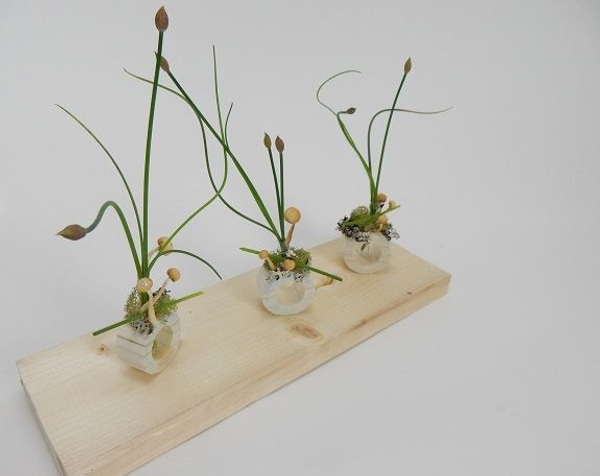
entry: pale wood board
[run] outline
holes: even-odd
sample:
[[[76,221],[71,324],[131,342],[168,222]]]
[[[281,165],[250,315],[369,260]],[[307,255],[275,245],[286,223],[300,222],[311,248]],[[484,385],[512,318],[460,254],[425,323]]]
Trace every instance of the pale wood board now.
[[[315,299],[306,311],[296,316],[282,317],[273,316],[263,309],[257,292],[256,271],[245,273],[206,289],[205,295],[182,304],[179,313],[183,326],[184,340],[173,362],[160,374],[151,376],[129,367],[116,357],[115,330],[94,338],[91,334],[32,355],[17,362],[23,385],[61,474],[69,476],[118,476],[129,472],[318,366],[445,294],[450,280],[449,274],[394,244],[390,268],[373,275],[360,275],[347,270],[342,261],[338,239],[312,249],[314,265],[342,276],[345,281],[319,288]]]

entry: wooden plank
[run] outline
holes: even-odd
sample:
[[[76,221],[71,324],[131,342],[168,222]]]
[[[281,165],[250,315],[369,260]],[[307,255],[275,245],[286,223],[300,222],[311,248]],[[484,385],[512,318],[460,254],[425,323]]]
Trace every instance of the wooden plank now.
[[[147,375],[125,365],[116,356],[114,331],[95,337],[88,335],[27,357],[17,363],[23,385],[61,474],[68,476],[94,475],[112,476],[125,474],[318,366],[446,293],[450,275],[398,246],[393,246],[391,267],[374,275],[358,275],[346,269],[341,259],[339,239],[315,247],[313,254],[315,265],[342,276],[345,281],[319,288],[316,298],[306,311],[296,316],[282,317],[273,316],[263,309],[258,296],[254,270],[208,288],[205,295],[182,304],[179,313],[183,326],[184,340],[176,357],[169,367],[158,375]]]

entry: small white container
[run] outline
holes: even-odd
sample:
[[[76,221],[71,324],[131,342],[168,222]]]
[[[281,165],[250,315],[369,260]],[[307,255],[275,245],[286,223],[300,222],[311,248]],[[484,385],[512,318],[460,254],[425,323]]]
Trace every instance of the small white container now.
[[[150,333],[146,334],[141,333],[128,324],[121,326],[117,338],[116,344],[119,357],[133,367],[149,374],[155,374],[164,370],[173,359],[179,347],[181,340],[181,325],[178,315],[174,313],[161,320]]]
[[[353,238],[347,237],[343,237],[342,252],[344,261],[347,267],[353,271],[358,273],[367,274],[378,272],[388,266],[391,255],[391,242],[381,233],[369,233],[368,241],[357,241]]]
[[[298,313],[307,308],[315,296],[315,287],[313,278],[311,273],[307,272],[302,274],[291,271],[270,271],[261,266],[257,275],[257,282],[261,296],[262,303],[268,311],[276,315],[290,315]]]

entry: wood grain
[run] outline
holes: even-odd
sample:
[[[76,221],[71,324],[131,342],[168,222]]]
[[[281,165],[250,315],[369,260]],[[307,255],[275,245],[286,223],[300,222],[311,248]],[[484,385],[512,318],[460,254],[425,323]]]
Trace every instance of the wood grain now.
[[[315,266],[342,276],[345,281],[318,288],[316,297],[307,310],[297,316],[279,317],[269,314],[260,304],[254,270],[208,288],[205,295],[182,304],[179,311],[184,335],[180,350],[168,368],[158,375],[148,375],[129,367],[117,358],[114,331],[95,337],[90,334],[25,358],[17,363],[23,385],[61,474],[68,476],[113,476],[125,474],[286,384],[445,294],[451,275],[397,246],[393,246],[391,266],[375,275],[354,274],[343,266],[338,239],[312,249]]]

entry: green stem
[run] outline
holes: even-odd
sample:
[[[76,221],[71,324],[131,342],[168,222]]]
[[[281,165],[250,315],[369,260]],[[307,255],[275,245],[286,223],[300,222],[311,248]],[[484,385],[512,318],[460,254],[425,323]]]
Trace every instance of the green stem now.
[[[184,95],[173,89],[163,85],[159,85],[159,87],[175,95],[184,101],[192,110],[199,122],[204,141],[205,157],[209,178],[211,185],[215,191],[219,193],[219,198],[226,207],[234,213],[246,220],[270,232],[280,241],[280,235],[264,224],[244,214],[233,207],[222,195],[220,191],[222,188],[217,186],[212,173],[208,156],[205,128],[203,118],[195,104],[191,103]],[[224,173],[224,181],[227,176],[228,163],[227,158],[233,153],[225,148]],[[141,81],[152,84],[152,81],[125,70],[127,74]],[[222,146],[224,141],[228,145],[227,136],[227,126],[229,115],[228,113],[225,125],[225,132],[223,142],[216,136]],[[211,130],[214,136],[215,131]]]
[[[314,267],[307,265],[297,264],[299,269],[305,269],[322,275],[333,279],[338,281],[342,281],[342,278]],[[270,255],[270,259],[271,258],[275,264],[278,264],[285,260],[285,258],[275,255]],[[240,250],[249,253],[259,255],[260,251],[250,248],[245,247],[241,247]]]
[[[377,176],[375,184],[375,193],[372,199],[371,204],[371,208],[376,207],[376,197],[379,187],[380,180],[383,160],[392,118],[395,111],[397,102],[404,83],[408,73],[406,70],[403,75],[399,86],[397,90],[391,107],[389,111],[389,115],[387,123],[385,128],[384,135],[380,152],[380,157],[377,170]]]
[[[112,206],[119,218],[127,239],[134,262],[138,279],[144,276],[142,270],[133,238],[127,221],[121,209],[117,203],[113,201],[107,201],[100,208],[94,221],[86,228],[86,232],[89,233],[95,229],[101,221],[107,209]]]
[[[223,278],[218,271],[206,260],[199,256],[193,253],[184,250],[174,249],[170,249],[172,250],[161,251],[152,259],[149,265],[149,269],[151,270],[158,259],[162,256],[175,253],[176,254],[181,254],[189,256],[196,259],[204,264],[208,267],[221,279]]]
[[[163,33],[162,30],[159,34],[155,65],[154,77],[152,91],[149,115],[145,155],[143,187],[143,213],[142,242],[141,257],[142,261],[141,266],[145,276],[148,272],[148,235],[149,207],[149,192],[150,162],[154,119],[160,69],[160,61],[162,53],[163,39]]]
[[[272,149],[268,148],[268,152],[276,195],[276,200],[279,219],[280,232],[280,236],[284,237],[285,231],[284,226],[283,207],[280,189],[279,181],[277,175]],[[283,176],[280,172],[281,181],[283,182]]]
[[[369,180],[370,195],[371,203],[374,199],[374,196],[376,196],[376,185],[374,181],[371,169],[356,145],[350,133],[341,118],[341,114],[344,112],[337,112],[336,115],[339,125],[347,141],[355,152],[359,158],[362,165],[366,173]],[[370,212],[373,213],[374,211]]]
[[[284,169],[283,152],[279,152],[279,163],[280,193],[279,191],[280,199],[278,212],[281,230],[281,236],[280,245],[281,251],[286,251],[288,247],[286,241],[284,225],[284,209],[285,205],[284,190]]]
[[[118,164],[112,155],[99,139],[81,120],[68,110],[57,103],[57,106],[67,114],[81,126],[96,142],[102,149],[111,161],[122,181],[125,187],[134,211],[138,232],[139,237],[141,241],[142,234],[140,218],[137,206],[131,190],[127,180]]]
[[[96,336],[116,328],[144,317],[145,313],[139,313],[131,316],[125,319],[103,328],[92,333],[93,336]],[[185,301],[199,296],[203,294],[203,291],[199,291],[174,300],[169,303],[169,305],[178,304]],[[160,311],[160,304],[158,304],[155,309]]]
[[[260,197],[255,187],[247,174],[225,141],[210,123],[194,103],[173,74],[172,72],[168,72],[169,76],[177,88],[184,97],[190,106],[221,145],[224,149],[245,182],[255,201],[261,213],[267,221],[270,231],[277,237],[278,241],[285,239],[280,237],[275,225],[264,203]]]

